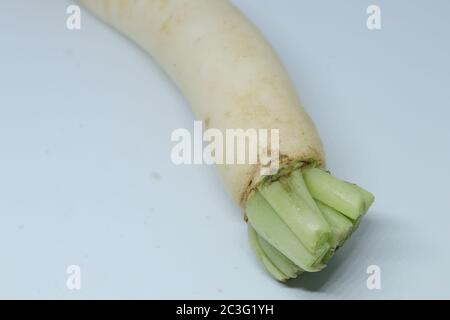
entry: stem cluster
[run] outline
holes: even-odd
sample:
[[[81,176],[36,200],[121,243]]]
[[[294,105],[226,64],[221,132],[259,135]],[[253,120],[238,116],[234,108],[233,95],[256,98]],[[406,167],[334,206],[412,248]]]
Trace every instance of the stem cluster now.
[[[324,268],[327,262],[338,248],[343,245],[357,227],[361,218],[367,211],[374,201],[374,196],[367,191],[353,184],[340,180],[323,170],[311,167],[298,169],[275,181],[259,186],[246,203],[246,212],[249,222],[248,229],[250,243],[256,255],[271,275],[279,281],[284,281],[296,277],[303,272],[317,272]]]

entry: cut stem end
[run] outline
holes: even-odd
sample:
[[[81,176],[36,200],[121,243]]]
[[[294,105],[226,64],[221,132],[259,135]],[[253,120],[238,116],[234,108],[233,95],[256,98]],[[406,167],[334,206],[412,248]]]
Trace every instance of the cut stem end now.
[[[250,243],[256,255],[268,271],[276,280],[283,281],[296,277],[303,272],[317,272],[324,268],[326,263],[333,255],[337,248],[341,247],[355,230],[362,217],[374,201],[373,195],[359,186],[340,180],[323,170],[316,168],[306,168],[297,170],[270,183],[261,186],[251,195],[246,204],[246,209],[249,225],[248,231]]]

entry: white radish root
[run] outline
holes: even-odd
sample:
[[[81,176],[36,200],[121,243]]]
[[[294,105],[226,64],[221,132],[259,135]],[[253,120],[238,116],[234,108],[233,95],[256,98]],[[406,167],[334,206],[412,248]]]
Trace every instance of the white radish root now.
[[[321,141],[311,120],[304,110],[286,71],[275,52],[256,27],[247,19],[227,0],[81,0],[82,3],[103,20],[134,41],[151,54],[171,77],[187,98],[197,119],[203,120],[206,126],[221,130],[237,128],[248,129],[279,129],[280,139],[279,149],[281,165],[296,162],[309,162],[313,160],[320,166],[325,165]],[[262,179],[258,165],[218,165],[219,173],[227,189],[236,203],[243,207],[250,192]]]

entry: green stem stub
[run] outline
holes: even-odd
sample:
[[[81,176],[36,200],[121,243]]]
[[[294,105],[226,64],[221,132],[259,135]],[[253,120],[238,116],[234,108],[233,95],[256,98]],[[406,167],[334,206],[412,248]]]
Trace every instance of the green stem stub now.
[[[323,247],[327,245],[328,240],[331,230],[325,219],[312,208],[308,204],[298,193],[288,185],[285,186],[277,181],[269,185],[258,189],[260,193],[294,234],[311,253],[321,251]]]
[[[365,190],[357,186],[338,179],[323,170],[315,168],[295,169],[288,175],[260,186],[246,202],[246,211],[249,223],[249,239],[252,247],[261,262],[273,277],[280,281],[285,281],[296,276],[302,272],[316,272],[322,269],[338,247],[342,246],[356,228],[362,216],[374,201],[373,195]]]
[[[260,237],[264,239],[294,263],[300,268],[311,272],[321,270],[315,266],[319,256],[324,253],[322,252],[315,255],[308,251],[294,233],[289,228],[287,224],[280,218],[276,212],[258,191],[247,201],[247,215],[249,222]],[[328,247],[322,250],[326,253]]]

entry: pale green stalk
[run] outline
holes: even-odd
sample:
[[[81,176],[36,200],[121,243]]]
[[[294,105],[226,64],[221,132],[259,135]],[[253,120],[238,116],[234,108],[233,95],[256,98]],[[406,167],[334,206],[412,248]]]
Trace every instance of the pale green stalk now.
[[[323,251],[315,255],[308,251],[288,226],[277,214],[267,201],[257,192],[250,197],[247,202],[246,209],[247,216],[250,223],[257,233],[303,270],[311,272],[319,271],[321,266],[317,267],[318,260],[328,251],[329,246],[324,248]]]
[[[268,185],[263,186],[257,189],[280,217],[303,244],[311,253],[322,252],[324,247],[329,245],[327,243],[331,230],[325,220],[318,214],[300,197],[291,189],[286,189],[280,182],[276,181]]]
[[[285,274],[276,267],[266,255],[260,246],[258,240],[258,236],[255,230],[249,225],[248,230],[249,242],[255,254],[260,261],[265,267],[268,272],[276,279],[283,282],[291,278]]]
[[[269,243],[264,239],[258,235],[258,241],[261,248],[266,255],[275,266],[284,274],[290,278],[295,278],[299,272],[302,272],[302,270],[278,250]]]
[[[352,232],[353,228],[353,224],[351,220],[350,220],[340,213],[332,208],[324,204],[317,200],[317,204],[325,218],[328,222],[331,227],[332,232],[331,235],[331,244],[332,248],[336,248],[342,245],[343,242],[349,237]]]
[[[348,183],[334,177],[330,174],[322,170],[315,168],[309,168],[303,171],[305,182],[313,198],[318,200],[340,212],[355,221],[359,216],[365,212],[366,208],[364,197],[360,191]]]

